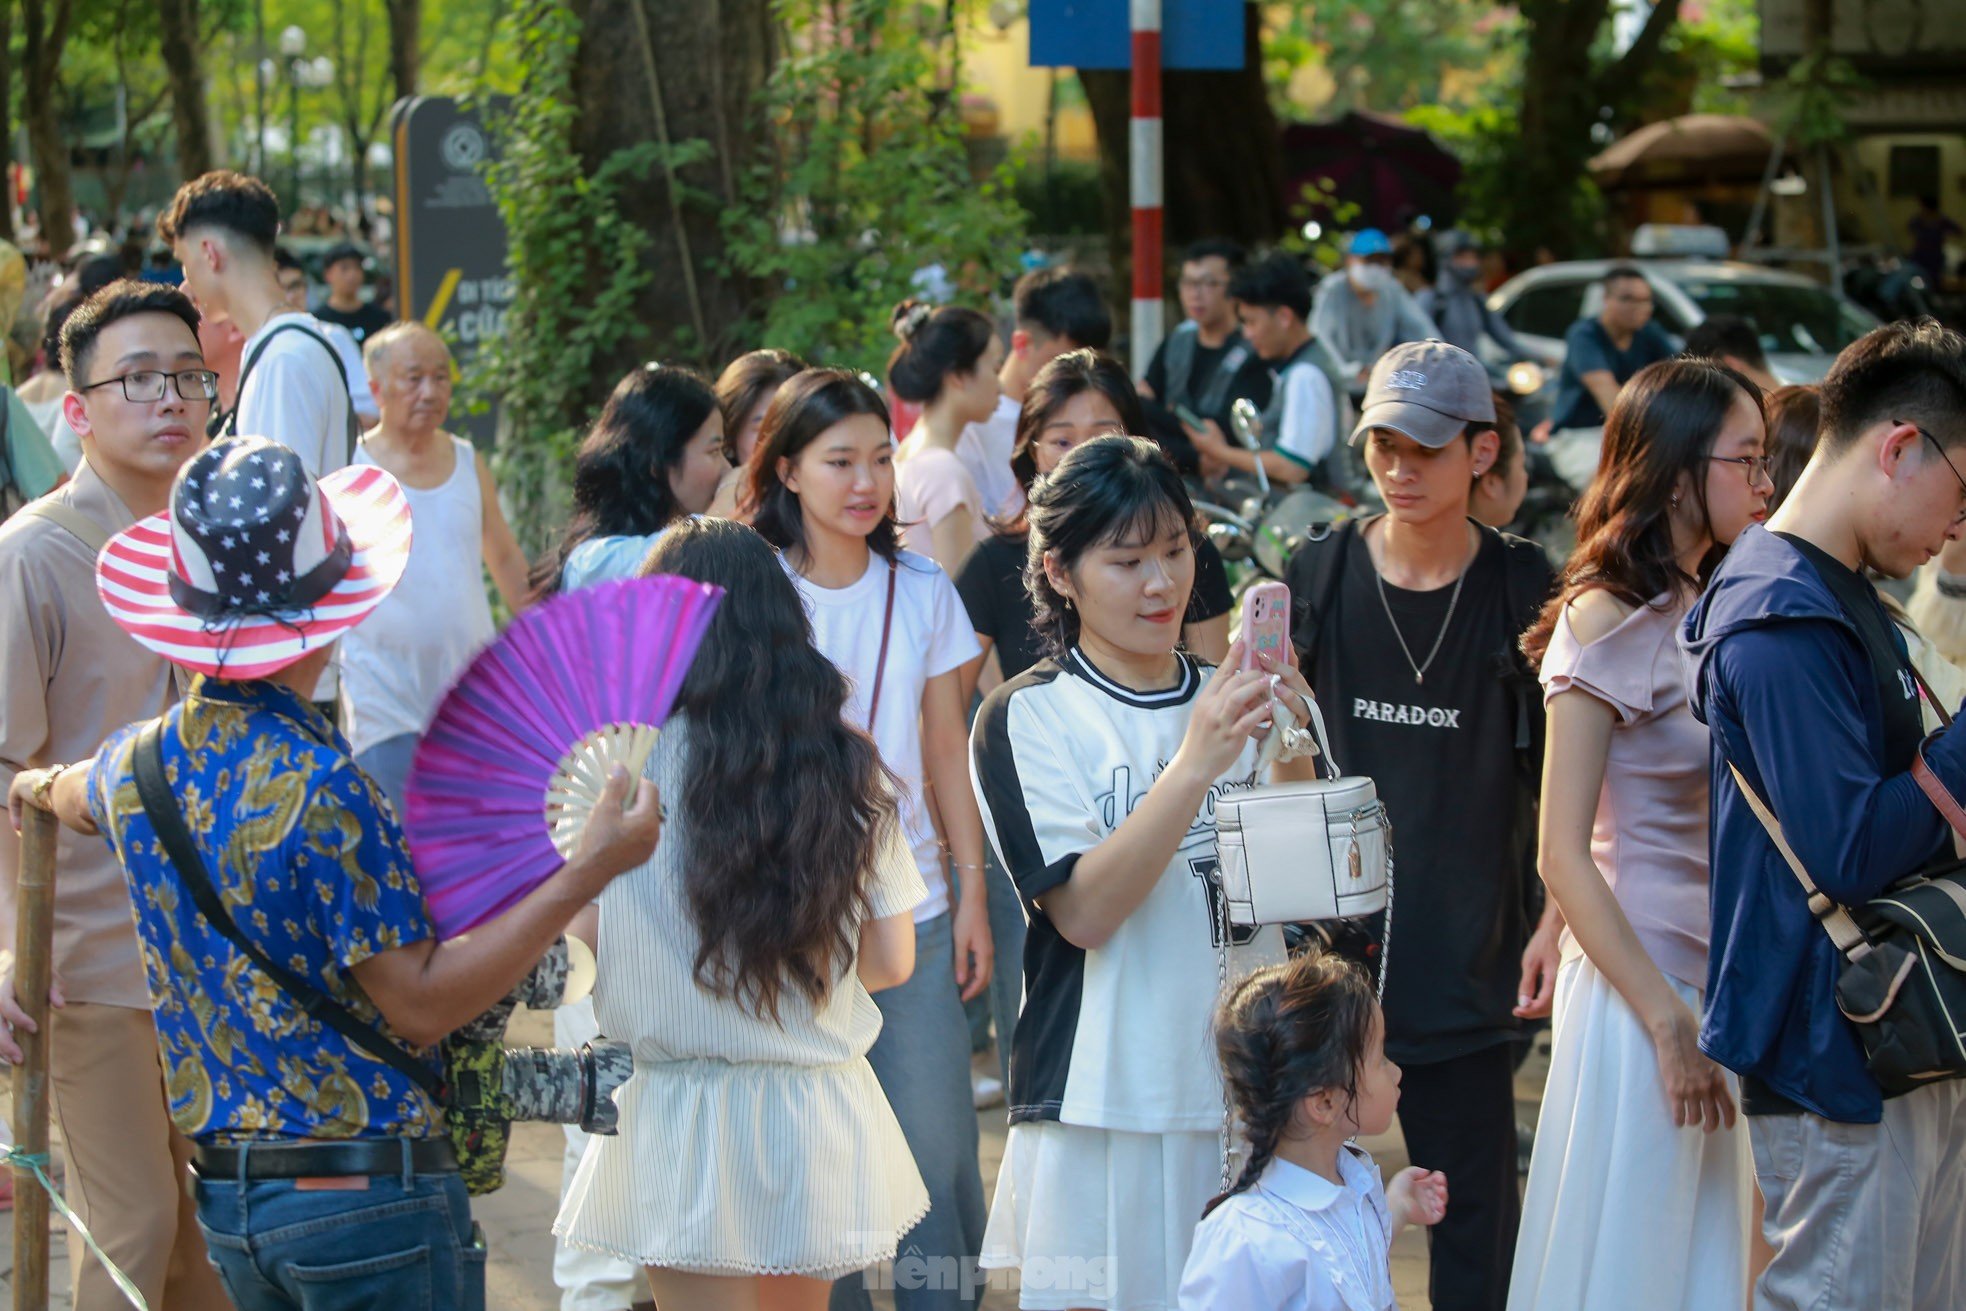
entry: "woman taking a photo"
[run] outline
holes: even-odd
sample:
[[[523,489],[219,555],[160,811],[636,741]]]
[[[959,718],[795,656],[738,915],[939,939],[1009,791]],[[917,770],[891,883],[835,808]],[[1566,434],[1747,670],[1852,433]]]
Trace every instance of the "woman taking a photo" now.
[[[592,1139],[554,1227],[567,1242],[643,1265],[657,1303],[666,1308],[824,1308],[833,1278],[889,1257],[929,1203],[899,1125],[866,1058],[882,1019],[868,991],[902,984],[913,965],[912,909],[925,890],[900,832],[891,789],[871,740],[842,720],[847,686],[813,644],[800,600],[767,544],[746,526],[706,517],[680,523],[664,534],[640,572],[672,574],[724,587],[725,595],[647,769],[669,805],[666,840],[647,864],[615,882],[599,900],[595,1002],[604,1031],[633,1045],[634,1072],[618,1093],[621,1133]]]
[[[910,299],[895,308],[893,322],[900,344],[889,359],[888,380],[897,398],[922,406],[920,420],[896,453],[895,470],[897,512],[904,546],[918,554],[930,556],[952,577],[977,542],[987,535],[986,509],[969,470],[957,452],[958,441],[969,424],[986,422],[995,412],[1002,393],[997,378],[1005,350],[989,318],[975,310],[951,306],[937,309]]]
[[[1540,670],[1549,722],[1541,801],[1540,867],[1553,903],[1539,937],[1563,928],[1555,993],[1552,1061],[1527,1187],[1509,1299],[1511,1309],[1743,1307],[1748,1295],[1753,1178],[1745,1127],[1736,1128],[1736,1083],[1697,1046],[1710,924],[1708,899],[1710,735],[1690,710],[1676,635],[1727,546],[1766,514],[1770,491],[1763,403],[1756,387],[1730,368],[1685,358],[1649,365],[1624,389],[1606,424],[1602,463],[1577,512],[1579,543],[1559,590],[1522,642]]]
[[[867,730],[897,780],[904,830],[928,894],[915,911],[915,971],[910,981],[876,996],[884,1024],[869,1058],[901,1123],[933,1205],[903,1243],[935,1267],[953,1261],[964,1277],[895,1291],[901,1311],[974,1305],[973,1265],[984,1223],[977,1126],[971,1093],[969,1028],[961,1004],[987,987],[993,965],[982,868],[982,826],[969,783],[965,713],[957,672],[976,650],[954,588],[933,561],[900,548],[893,510],[893,447],[885,404],[856,374],[815,368],[785,383],[771,404],[746,474],[757,531],[779,550],[811,617],[817,647],[849,680],[848,722]],[[836,1305],[867,1306],[862,1280],[843,1280]]]
[[[715,393],[699,375],[687,369],[651,364],[636,369],[618,383],[576,455],[573,482],[573,513],[558,548],[537,565],[533,579],[535,598],[595,582],[632,576],[656,535],[679,517],[706,511],[726,468],[723,413]]]
[[[1074,449],[1031,493],[1028,583],[1048,657],[990,694],[973,732],[974,774],[998,856],[1016,884],[1029,914],[1024,1005],[1012,1043],[1009,1138],[990,1218],[983,1265],[1024,1269],[1022,1307],[1171,1308],[1199,1215],[1219,1189],[1225,1155],[1223,1094],[1208,1035],[1221,970],[1233,978],[1285,957],[1275,926],[1220,941],[1212,816],[1221,791],[1256,782],[1259,738],[1278,713],[1305,722],[1309,689],[1291,661],[1241,671],[1239,644],[1219,672],[1179,650],[1179,635],[1195,573],[1193,510],[1178,471],[1150,441],[1106,435]],[[1275,766],[1276,778],[1311,778],[1315,760],[1308,756]]]
[[[738,496],[743,480],[743,470],[755,448],[765,412],[780,386],[807,367],[802,359],[788,351],[768,348],[748,352],[728,364],[715,382],[715,392],[724,417],[727,455],[732,466],[723,476],[707,513],[728,519],[739,516]]]
[[[1102,353],[1082,348],[1053,358],[1031,380],[1019,418],[1011,463],[1013,472],[1027,499],[1037,477],[1050,473],[1073,448],[1101,435],[1144,433],[1146,419],[1124,365]],[[1022,512],[1014,520],[993,526],[993,531],[969,556],[955,578],[983,654],[965,673],[966,689],[975,687],[985,657],[995,650],[1005,679],[1013,678],[1040,658],[1038,639],[1032,628],[1033,605],[1024,580],[1029,527]],[[1220,554],[1204,535],[1197,538],[1194,593],[1180,629],[1185,650],[1206,663],[1219,662],[1226,652],[1233,598]]]

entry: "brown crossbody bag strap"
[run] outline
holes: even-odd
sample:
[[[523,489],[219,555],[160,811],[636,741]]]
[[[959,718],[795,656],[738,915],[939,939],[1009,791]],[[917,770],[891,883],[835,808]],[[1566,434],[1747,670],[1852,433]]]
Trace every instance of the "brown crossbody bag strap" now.
[[[881,639],[870,703],[867,728],[870,735],[874,733],[884,680],[886,662],[890,641],[897,586],[897,568],[894,560],[889,560],[889,565]]]

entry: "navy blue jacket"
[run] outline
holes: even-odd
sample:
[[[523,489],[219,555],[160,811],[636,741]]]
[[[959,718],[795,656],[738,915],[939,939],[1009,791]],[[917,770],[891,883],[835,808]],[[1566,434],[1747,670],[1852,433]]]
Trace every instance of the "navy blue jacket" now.
[[[1712,1059],[1828,1119],[1858,1124],[1880,1121],[1882,1093],[1866,1067],[1857,1031],[1835,1008],[1834,988],[1843,960],[1807,906],[1801,886],[1748,806],[1728,769],[1731,761],[1769,805],[1817,887],[1842,905],[1860,904],[1949,851],[1946,825],[1908,773],[1882,776],[1882,706],[1863,643],[1821,577],[1793,544],[1754,526],[1737,541],[1685,624],[1680,642],[1688,659],[1692,709],[1712,730],[1711,942],[1702,1047]],[[1950,789],[1966,794],[1966,729],[1946,732],[1927,747],[1926,760]]]

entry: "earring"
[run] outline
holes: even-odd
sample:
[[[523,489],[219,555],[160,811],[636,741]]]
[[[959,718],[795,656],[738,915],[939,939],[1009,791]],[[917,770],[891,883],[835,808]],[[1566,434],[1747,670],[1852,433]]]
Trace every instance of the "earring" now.
[[[1669,504],[1670,508],[1676,509],[1680,503],[1680,494],[1676,492],[1670,497]]]

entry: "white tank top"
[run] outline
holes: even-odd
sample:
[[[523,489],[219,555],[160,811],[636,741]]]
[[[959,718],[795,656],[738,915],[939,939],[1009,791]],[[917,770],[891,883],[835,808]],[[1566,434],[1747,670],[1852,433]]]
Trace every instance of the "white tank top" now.
[[[362,622],[341,639],[339,655],[344,730],[355,753],[362,752],[394,736],[423,732],[445,692],[469,660],[495,635],[483,574],[481,495],[473,448],[468,441],[452,436],[456,466],[446,482],[428,491],[403,486],[412,513],[412,545],[405,573],[394,591]],[[375,464],[364,445],[358,446],[354,464]]]

